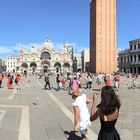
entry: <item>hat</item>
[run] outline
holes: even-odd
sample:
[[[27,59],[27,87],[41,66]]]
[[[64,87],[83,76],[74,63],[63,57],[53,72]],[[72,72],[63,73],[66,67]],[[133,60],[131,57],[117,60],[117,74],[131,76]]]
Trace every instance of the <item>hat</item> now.
[[[77,90],[73,91],[72,96],[72,97],[76,96],[77,98],[80,94],[80,92],[78,88]]]

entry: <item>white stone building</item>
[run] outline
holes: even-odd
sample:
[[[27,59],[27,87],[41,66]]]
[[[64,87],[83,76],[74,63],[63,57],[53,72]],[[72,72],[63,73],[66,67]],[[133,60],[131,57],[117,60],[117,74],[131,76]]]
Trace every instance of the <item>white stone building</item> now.
[[[18,68],[19,57],[15,56],[11,56],[7,58],[6,63],[6,71],[9,72],[17,72]]]
[[[131,41],[129,41],[129,48],[121,51],[120,50],[118,54],[119,56],[119,70],[122,72],[129,73],[127,72],[136,73],[140,74],[140,38],[139,38]]]
[[[82,65],[82,70],[83,72],[88,71],[89,71],[89,65],[90,57],[90,53],[89,49],[84,49],[81,53],[81,59],[82,63],[81,61]]]

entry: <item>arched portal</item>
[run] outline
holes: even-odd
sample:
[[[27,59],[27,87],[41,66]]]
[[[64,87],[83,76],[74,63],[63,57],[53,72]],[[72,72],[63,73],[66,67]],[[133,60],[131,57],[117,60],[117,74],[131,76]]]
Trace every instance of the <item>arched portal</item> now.
[[[37,67],[37,64],[35,62],[31,62],[30,65],[30,67]]]
[[[25,63],[22,63],[21,67],[25,69],[29,68],[28,67],[28,64],[24,62]]]
[[[43,69],[43,72],[48,72],[48,70],[50,66],[50,62],[46,60],[45,60],[41,62],[41,65]]]
[[[71,65],[67,62],[65,63],[64,63],[63,67],[65,67],[69,68],[70,66]]]
[[[30,64],[30,68],[31,68],[33,73],[34,73],[37,67],[37,64],[35,62],[31,62]]]
[[[61,72],[61,64],[58,62],[56,62],[54,66],[56,71],[57,72]]]
[[[70,65],[67,61],[66,64],[65,62],[63,66],[64,70],[64,71],[68,71],[70,67]]]
[[[40,59],[43,60],[50,60],[51,58],[51,54],[50,53],[45,51],[46,52],[42,52],[41,55]]]

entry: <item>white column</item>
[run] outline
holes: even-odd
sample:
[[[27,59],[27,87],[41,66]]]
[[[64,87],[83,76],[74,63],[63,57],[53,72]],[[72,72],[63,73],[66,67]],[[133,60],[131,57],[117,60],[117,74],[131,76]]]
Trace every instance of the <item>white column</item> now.
[[[134,45],[132,45],[132,51],[134,49]]]
[[[129,56],[129,62],[131,62],[131,56]]]
[[[134,55],[133,54],[132,59],[133,57],[132,62],[134,62]]]
[[[138,53],[136,56],[136,62],[138,62]]]
[[[122,58],[124,64],[124,55]]]
[[[138,67],[136,67],[136,73],[138,73]]]
[[[136,44],[136,51],[138,48],[138,44]]]

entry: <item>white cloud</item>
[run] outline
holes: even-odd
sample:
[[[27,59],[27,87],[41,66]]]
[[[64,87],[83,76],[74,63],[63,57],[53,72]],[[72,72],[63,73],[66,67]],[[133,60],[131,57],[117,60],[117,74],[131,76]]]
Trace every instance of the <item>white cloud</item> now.
[[[23,43],[19,43],[14,46],[0,46],[0,54],[5,55],[3,56],[16,55],[14,54],[18,55],[19,53],[20,48],[22,47],[26,50],[28,50],[33,46],[36,48],[41,48],[42,46],[42,44],[32,43],[26,43],[28,44]],[[52,42],[53,44],[53,46],[56,51],[56,52],[60,52],[63,47],[65,44],[69,44],[73,46],[73,53],[77,55],[81,54],[81,52],[85,49],[89,47],[82,46],[77,44],[78,43],[74,43],[62,42],[64,43],[60,42],[62,43],[58,42]]]
[[[7,53],[9,53],[13,50],[11,48],[7,48],[7,47],[0,46],[0,54]]]
[[[22,46],[25,50],[29,50],[33,45],[35,48],[40,48],[41,46],[41,44],[33,43],[23,44],[25,43],[20,43],[16,45],[15,48],[16,50],[20,50],[20,49]]]

